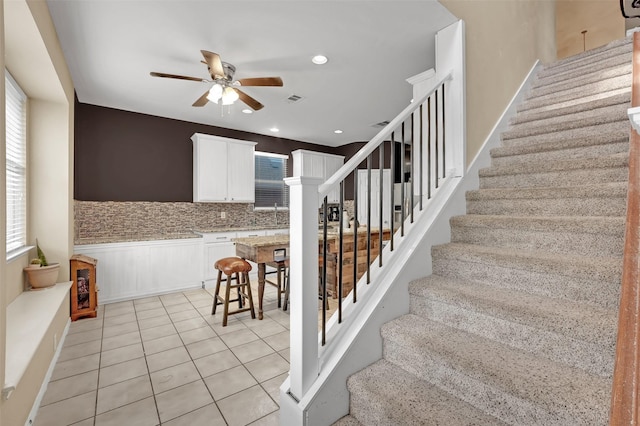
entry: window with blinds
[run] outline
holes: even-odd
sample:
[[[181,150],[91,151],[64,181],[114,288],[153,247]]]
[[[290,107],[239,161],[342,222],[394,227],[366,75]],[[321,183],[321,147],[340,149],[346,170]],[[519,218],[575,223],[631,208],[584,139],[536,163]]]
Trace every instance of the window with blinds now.
[[[5,69],[6,127],[6,250],[8,254],[26,245],[26,218],[27,214],[26,207],[26,104],[27,97],[9,73]]]
[[[255,152],[255,208],[274,208],[277,203],[277,208],[284,207],[288,207],[289,203],[288,194],[288,187],[283,180],[287,175],[287,161],[288,157],[283,155],[260,152]]]

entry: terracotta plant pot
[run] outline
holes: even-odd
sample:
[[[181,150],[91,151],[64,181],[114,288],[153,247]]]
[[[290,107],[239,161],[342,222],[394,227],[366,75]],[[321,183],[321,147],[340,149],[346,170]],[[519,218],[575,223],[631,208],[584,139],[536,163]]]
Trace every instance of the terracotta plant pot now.
[[[27,283],[34,289],[40,289],[50,287],[56,284],[60,265],[59,263],[53,263],[49,265],[42,267],[38,265],[30,265],[24,268],[24,270],[27,276]]]

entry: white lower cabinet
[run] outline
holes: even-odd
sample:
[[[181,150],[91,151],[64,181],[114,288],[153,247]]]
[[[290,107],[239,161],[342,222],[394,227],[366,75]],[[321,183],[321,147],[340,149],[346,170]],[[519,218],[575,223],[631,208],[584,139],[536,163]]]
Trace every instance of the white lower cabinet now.
[[[223,232],[221,233],[209,233],[203,234],[204,252],[204,283],[206,287],[213,284],[217,278],[217,271],[214,267],[216,261],[226,257],[235,256],[235,245],[232,240],[236,237],[236,232]]]
[[[234,238],[284,234],[288,234],[289,229],[260,230],[207,233],[202,234],[202,238],[196,238],[82,245],[75,245],[73,253],[86,255],[98,259],[96,280],[99,290],[99,304],[115,302],[204,286],[213,287],[217,278],[217,272],[214,267],[216,260],[226,257],[235,256]],[[257,273],[257,266],[253,264],[252,272]]]
[[[99,300],[100,304],[199,287],[202,285],[202,272],[203,254],[201,237],[192,239],[164,240],[87,245],[75,245],[74,253],[87,255],[98,260],[96,281],[99,288]]]

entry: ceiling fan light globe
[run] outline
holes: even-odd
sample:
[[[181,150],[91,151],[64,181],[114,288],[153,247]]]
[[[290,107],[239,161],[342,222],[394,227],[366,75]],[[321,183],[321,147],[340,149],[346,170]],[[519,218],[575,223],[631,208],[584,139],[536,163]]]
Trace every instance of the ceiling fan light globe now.
[[[239,96],[237,92],[230,87],[226,87],[223,92],[222,95],[222,99],[223,105],[230,105],[234,103],[235,101],[239,99]]]
[[[217,104],[222,96],[223,94],[223,87],[218,84],[214,84],[210,90],[208,95],[207,98],[208,100]]]

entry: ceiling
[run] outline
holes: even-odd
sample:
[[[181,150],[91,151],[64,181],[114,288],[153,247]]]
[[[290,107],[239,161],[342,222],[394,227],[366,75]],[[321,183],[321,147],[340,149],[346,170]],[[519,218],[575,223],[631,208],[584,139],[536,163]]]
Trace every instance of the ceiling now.
[[[457,19],[435,0],[384,0],[370,1],[348,0],[230,1],[150,0],[47,0],[72,78],[79,102],[331,146],[369,140],[380,130],[375,124],[395,117],[411,101],[411,87],[405,80],[434,66],[434,33]],[[239,100],[229,108],[210,103],[200,108],[190,106],[212,85],[208,83],[151,77],[150,71],[209,78],[200,50],[217,52],[222,60],[236,66],[235,79],[280,75],[284,82],[284,87],[245,87],[244,91],[266,106],[250,115],[241,112],[246,106]],[[310,58],[321,53],[330,59],[326,65],[314,65]],[[287,98],[292,94],[302,99],[291,103]],[[281,129],[276,134],[269,130],[274,127]]]

